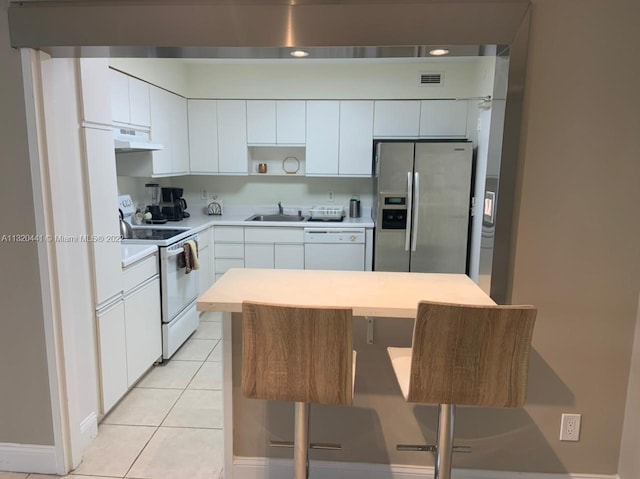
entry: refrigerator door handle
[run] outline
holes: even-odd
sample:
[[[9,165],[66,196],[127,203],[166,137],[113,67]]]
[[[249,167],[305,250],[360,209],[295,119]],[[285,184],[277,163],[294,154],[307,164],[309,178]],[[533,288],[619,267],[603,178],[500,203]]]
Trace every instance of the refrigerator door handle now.
[[[405,234],[405,251],[409,251],[411,238],[412,223],[412,210],[413,188],[412,173],[407,171],[407,196],[408,200],[407,209],[407,220]]]
[[[413,217],[412,223],[411,234],[412,238],[411,251],[416,252],[418,231],[419,217],[419,205],[420,197],[419,199],[420,189],[419,180],[420,180],[418,171],[414,174],[415,182],[414,180],[415,194],[415,201],[413,205],[414,208],[412,217]]]

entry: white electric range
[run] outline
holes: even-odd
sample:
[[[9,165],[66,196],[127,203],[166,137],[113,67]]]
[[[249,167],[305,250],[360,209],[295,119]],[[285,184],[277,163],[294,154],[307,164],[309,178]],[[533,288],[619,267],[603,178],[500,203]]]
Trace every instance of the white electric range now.
[[[132,218],[135,213],[135,207],[129,195],[120,195],[119,200],[119,207],[123,214],[124,220],[131,224],[134,238],[122,239],[123,244],[137,244],[156,245],[159,249],[159,266],[160,274],[163,359],[169,359],[196,329],[199,323],[199,319],[196,304],[199,288],[199,270],[192,270],[187,273],[187,269],[183,266],[184,252],[184,243],[191,240],[199,241],[198,235],[191,232],[190,228],[171,225],[132,225]]]

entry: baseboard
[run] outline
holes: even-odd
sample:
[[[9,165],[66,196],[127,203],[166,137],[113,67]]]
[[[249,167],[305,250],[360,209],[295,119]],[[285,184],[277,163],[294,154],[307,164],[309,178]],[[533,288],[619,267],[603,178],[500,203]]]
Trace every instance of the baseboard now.
[[[54,446],[30,445],[4,443],[0,443],[0,471],[33,473],[56,474],[57,470],[56,452]]]
[[[92,441],[97,437],[98,433],[98,418],[96,413],[93,412],[83,420],[80,425],[80,432],[81,450],[85,451]]]
[[[356,463],[347,463],[323,461],[311,461],[314,479],[422,479],[434,476],[434,467]],[[289,459],[275,459],[263,458],[235,457],[233,461],[233,479],[276,479],[284,477],[290,477],[293,469],[293,461]],[[523,472],[475,470],[467,469],[455,469],[455,479],[513,479],[516,475],[518,479],[621,479],[616,475],[609,475],[560,473],[556,474]]]

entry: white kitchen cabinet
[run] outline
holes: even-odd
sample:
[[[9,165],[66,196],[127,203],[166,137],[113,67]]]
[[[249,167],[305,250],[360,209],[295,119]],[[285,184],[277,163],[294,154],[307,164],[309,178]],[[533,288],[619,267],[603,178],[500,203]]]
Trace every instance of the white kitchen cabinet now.
[[[188,100],[188,117],[190,172],[197,174],[209,174],[218,172],[218,133],[217,100]]]
[[[245,268],[244,228],[233,226],[213,226],[213,233],[214,265],[214,278],[216,282],[229,268]]]
[[[207,228],[207,229],[199,233],[198,249],[198,253],[200,265],[199,276],[199,294],[202,295],[207,291],[214,282],[213,263],[213,257],[211,253],[213,248],[211,246],[212,228]]]
[[[160,301],[160,286],[158,276],[144,283],[124,296],[125,323],[127,378],[127,386],[131,387],[153,364],[162,354],[161,320]]]
[[[247,227],[244,232],[245,246],[245,268],[251,268],[304,269],[303,228],[267,227]]]
[[[106,414],[128,390],[127,379],[127,361],[124,302],[119,299],[97,311],[98,348],[100,369],[100,383],[102,406],[102,413]]]
[[[163,149],[151,152],[152,158],[152,174],[155,176],[167,176],[172,174],[171,135],[171,121],[170,117],[172,109],[172,94],[162,89],[152,86],[150,90],[151,124],[151,140],[155,143],[163,144]]]
[[[224,174],[248,174],[248,166],[247,129],[246,130],[247,119],[246,100],[218,100],[217,104],[218,110],[218,140],[219,162],[219,173]]]
[[[371,176],[372,172],[373,119],[374,101],[340,101],[340,131],[339,154],[339,176]]]
[[[116,206],[118,204],[115,159],[112,134],[110,130],[106,130],[94,128],[82,128],[85,144],[88,199],[91,214],[90,219],[91,229],[90,233],[96,241],[89,241],[93,254],[93,264],[95,304],[98,305],[122,293],[121,247],[119,223]]]
[[[109,96],[105,95],[105,91],[109,91],[109,74],[108,59],[100,58],[83,58],[79,60],[80,70],[80,80],[82,100],[82,119],[86,122],[104,125],[111,125],[112,121],[111,104]]]
[[[274,269],[304,269],[304,245],[300,244],[274,244]]]
[[[133,77],[128,77],[129,97],[129,116],[131,124],[146,127],[150,127],[150,88],[149,84]]]
[[[305,100],[247,100],[247,144],[252,145],[304,145],[306,134],[305,124],[306,106]]]
[[[306,102],[298,100],[276,100],[276,143],[282,145],[304,145],[306,140]]]
[[[187,100],[183,97],[176,95],[172,95],[170,123],[171,133],[171,162],[173,175],[185,175],[189,173],[189,144],[188,121],[188,113]]]
[[[466,137],[466,130],[468,110],[468,100],[421,100],[420,123],[420,137]]]
[[[339,161],[340,117],[340,101],[306,101],[307,118],[306,123],[306,176],[333,176],[338,175]]]
[[[376,138],[417,138],[419,134],[420,120],[420,101],[416,100],[399,101],[391,100],[376,100],[374,107],[374,125],[373,136]]]
[[[274,248],[273,244],[245,244],[245,267],[249,268],[274,269]]]
[[[138,126],[149,128],[151,124],[150,107],[150,89],[149,84],[110,68],[109,73],[109,86],[111,105],[112,120],[116,123]]]
[[[189,174],[189,149],[188,116],[186,99],[157,87],[152,86],[150,90],[151,120],[151,140],[155,143],[163,144],[163,150],[152,151],[152,176],[172,176]]]
[[[276,100],[247,100],[246,106],[247,112],[247,117],[246,121],[247,129],[247,142],[249,145],[258,144],[276,144]]]

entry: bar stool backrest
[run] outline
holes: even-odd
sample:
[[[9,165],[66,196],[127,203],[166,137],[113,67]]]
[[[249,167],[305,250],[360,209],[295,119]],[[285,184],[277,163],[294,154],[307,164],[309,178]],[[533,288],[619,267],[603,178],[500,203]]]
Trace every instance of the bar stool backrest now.
[[[419,303],[413,336],[411,367],[409,383],[408,401],[421,403],[465,405],[493,407],[523,407],[526,397],[530,349],[537,309],[532,306],[477,306],[444,304],[423,301]]]
[[[242,321],[242,392],[247,398],[342,405],[352,405],[352,313],[351,309],[325,308],[305,308],[274,304],[243,302]]]

